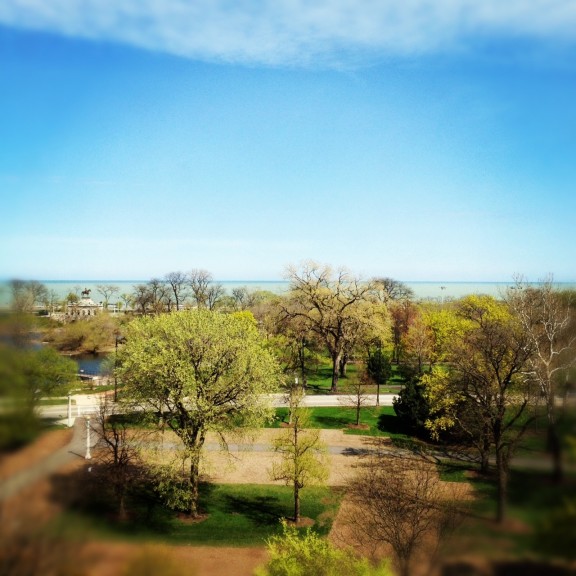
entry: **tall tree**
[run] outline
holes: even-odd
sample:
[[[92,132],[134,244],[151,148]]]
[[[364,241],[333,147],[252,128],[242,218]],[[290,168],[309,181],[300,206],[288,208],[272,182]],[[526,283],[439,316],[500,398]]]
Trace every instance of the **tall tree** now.
[[[285,316],[302,319],[309,329],[320,337],[328,349],[332,362],[332,373],[331,392],[337,391],[341,366],[346,354],[355,343],[360,331],[386,322],[387,316],[385,305],[375,305],[373,294],[373,285],[369,282],[363,282],[343,269],[334,272],[330,267],[307,261],[300,270],[290,266],[287,271],[287,277],[290,282],[290,293],[286,303],[282,305]]]
[[[415,368],[416,374],[423,375],[425,363],[431,365],[431,360],[434,342],[433,338],[433,334],[421,311],[420,309],[413,319],[402,339],[403,347],[406,353],[407,363]]]
[[[47,290],[44,284],[34,280],[28,281],[14,279],[9,282],[12,297],[11,306],[14,312],[27,314],[33,312],[36,304],[40,304],[44,302],[46,298]]]
[[[576,363],[576,332],[572,329],[576,316],[569,300],[565,301],[561,294],[555,289],[550,276],[534,287],[517,276],[515,286],[507,292],[507,298],[512,308],[520,320],[522,327],[527,335],[534,353],[528,360],[527,373],[537,384],[545,403],[547,423],[548,447],[552,456],[554,467],[553,474],[556,481],[563,480],[563,470],[562,445],[558,427],[559,411],[556,401],[569,369]]]
[[[256,426],[271,414],[265,394],[275,391],[279,378],[279,366],[266,348],[253,321],[245,316],[237,316],[202,310],[194,310],[151,317],[137,318],[128,325],[125,332],[126,342],[120,353],[119,379],[124,383],[126,396],[143,410],[166,414],[165,422],[181,440],[190,463],[188,480],[189,496],[188,514],[198,516],[198,486],[201,455],[207,432],[211,429],[221,434],[241,426]]]
[[[192,298],[197,308],[208,308],[208,296],[209,288],[213,280],[212,274],[209,271],[201,269],[192,269],[188,275],[188,281],[192,294]]]
[[[373,280],[374,288],[379,297],[384,303],[388,303],[393,300],[400,301],[411,300],[414,296],[414,291],[404,283],[388,277],[378,277]]]
[[[172,291],[163,280],[156,278],[152,278],[147,284],[147,289],[150,296],[151,309],[156,315],[164,312],[170,311],[172,306]]]
[[[0,406],[0,452],[8,448],[13,448],[32,439],[40,428],[37,410],[39,400],[43,397],[59,394],[65,394],[73,383],[77,381],[77,366],[74,361],[57,353],[54,349],[47,347],[36,349],[11,347],[0,344]]]
[[[142,315],[148,314],[152,310],[153,300],[153,296],[150,291],[146,284],[139,284],[134,286],[132,296],[131,294],[130,300],[137,311],[139,313]]]
[[[181,308],[187,296],[187,288],[188,278],[186,274],[179,271],[167,273],[165,278],[171,289],[173,294],[177,312]]]
[[[433,373],[423,378],[430,404],[432,416],[429,427],[433,433],[440,425],[449,426],[451,422],[466,426],[463,419],[459,419],[458,408],[463,401],[474,416],[474,430],[480,430],[483,439],[489,441],[495,452],[497,479],[497,520],[501,522],[505,519],[509,466],[511,458],[518,443],[533,418],[529,413],[534,405],[533,391],[523,374],[531,353],[529,340],[524,330],[507,305],[488,296],[470,296],[461,300],[457,306],[457,315],[461,323],[460,334],[451,340],[449,357],[451,364],[449,376],[436,379]]]
[[[273,464],[271,474],[273,479],[283,481],[293,489],[294,503],[294,515],[293,519],[296,524],[300,521],[300,491],[305,487],[315,483],[324,482],[327,478],[327,467],[324,460],[326,448],[320,437],[320,429],[310,429],[309,409],[304,408],[299,405],[303,395],[302,391],[294,389],[291,392],[291,408],[290,425],[274,442],[274,450],[281,455],[281,460]]]

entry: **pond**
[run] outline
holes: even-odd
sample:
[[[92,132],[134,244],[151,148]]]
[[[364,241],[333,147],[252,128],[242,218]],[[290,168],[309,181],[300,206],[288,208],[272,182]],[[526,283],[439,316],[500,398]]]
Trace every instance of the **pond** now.
[[[78,373],[88,376],[101,376],[104,368],[105,368],[104,361],[108,358],[108,354],[101,354],[97,355],[91,354],[83,354],[70,357],[78,364]]]

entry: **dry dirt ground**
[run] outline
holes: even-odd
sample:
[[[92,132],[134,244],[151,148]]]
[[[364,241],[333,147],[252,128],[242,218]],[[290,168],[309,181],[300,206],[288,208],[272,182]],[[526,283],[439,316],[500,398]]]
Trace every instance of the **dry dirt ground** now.
[[[83,554],[88,576],[124,576],[127,564],[131,559],[150,553],[153,548],[156,554],[168,554],[177,560],[178,565],[184,564],[190,568],[190,576],[251,576],[256,566],[261,565],[266,559],[265,548],[179,547],[148,546],[144,552],[141,545],[92,541],[83,546]],[[213,482],[230,483],[273,483],[268,474],[274,454],[264,450],[282,430],[262,430],[249,439],[256,448],[251,450],[231,443],[229,456],[212,449],[207,452],[205,476]],[[0,519],[5,529],[22,522],[22,517],[27,517],[36,525],[58,513],[57,506],[49,495],[50,479],[43,479],[25,488],[7,501],[2,502]],[[71,437],[71,429],[47,432],[34,443],[18,452],[0,457],[0,481],[27,468],[68,443]],[[342,485],[350,478],[359,459],[354,453],[367,446],[369,440],[360,436],[346,435],[340,431],[321,431],[322,438],[328,446],[346,448],[350,455],[334,454],[329,456],[330,475],[329,484]],[[59,473],[76,470],[89,464],[86,460],[79,458],[66,465]],[[217,438],[208,438],[207,443],[213,447],[217,444]]]

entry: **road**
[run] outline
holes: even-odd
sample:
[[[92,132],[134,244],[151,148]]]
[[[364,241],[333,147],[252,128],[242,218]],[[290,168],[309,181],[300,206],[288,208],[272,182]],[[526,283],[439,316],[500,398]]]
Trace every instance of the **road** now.
[[[71,407],[70,422],[68,423],[68,403],[40,407],[39,411],[42,417],[59,420],[72,426],[76,417],[97,413],[100,403],[101,394],[86,394],[82,395],[72,395],[71,400]],[[309,407],[327,407],[354,406],[357,398],[353,395],[307,395],[304,399],[303,405]],[[286,394],[271,394],[270,398],[274,407],[282,407],[287,406]],[[391,406],[396,394],[380,394],[380,406]],[[374,394],[362,396],[363,406],[376,406],[377,396]]]

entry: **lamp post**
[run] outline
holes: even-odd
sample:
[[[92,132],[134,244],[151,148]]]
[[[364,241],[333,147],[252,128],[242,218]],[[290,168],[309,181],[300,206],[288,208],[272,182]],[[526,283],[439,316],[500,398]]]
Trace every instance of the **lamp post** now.
[[[118,344],[127,342],[125,336],[120,336],[119,332],[115,330],[115,347],[114,370],[114,400],[115,404],[118,400],[117,381],[117,367],[118,365],[117,360]]]
[[[88,414],[86,417],[86,453],[85,458],[86,460],[90,460],[92,458],[90,450],[91,439],[90,436],[90,417]]]
[[[72,395],[71,392],[68,392],[68,397],[67,416],[67,425],[69,428],[73,425],[71,420],[72,416],[71,411],[72,413],[71,404],[71,399]]]

